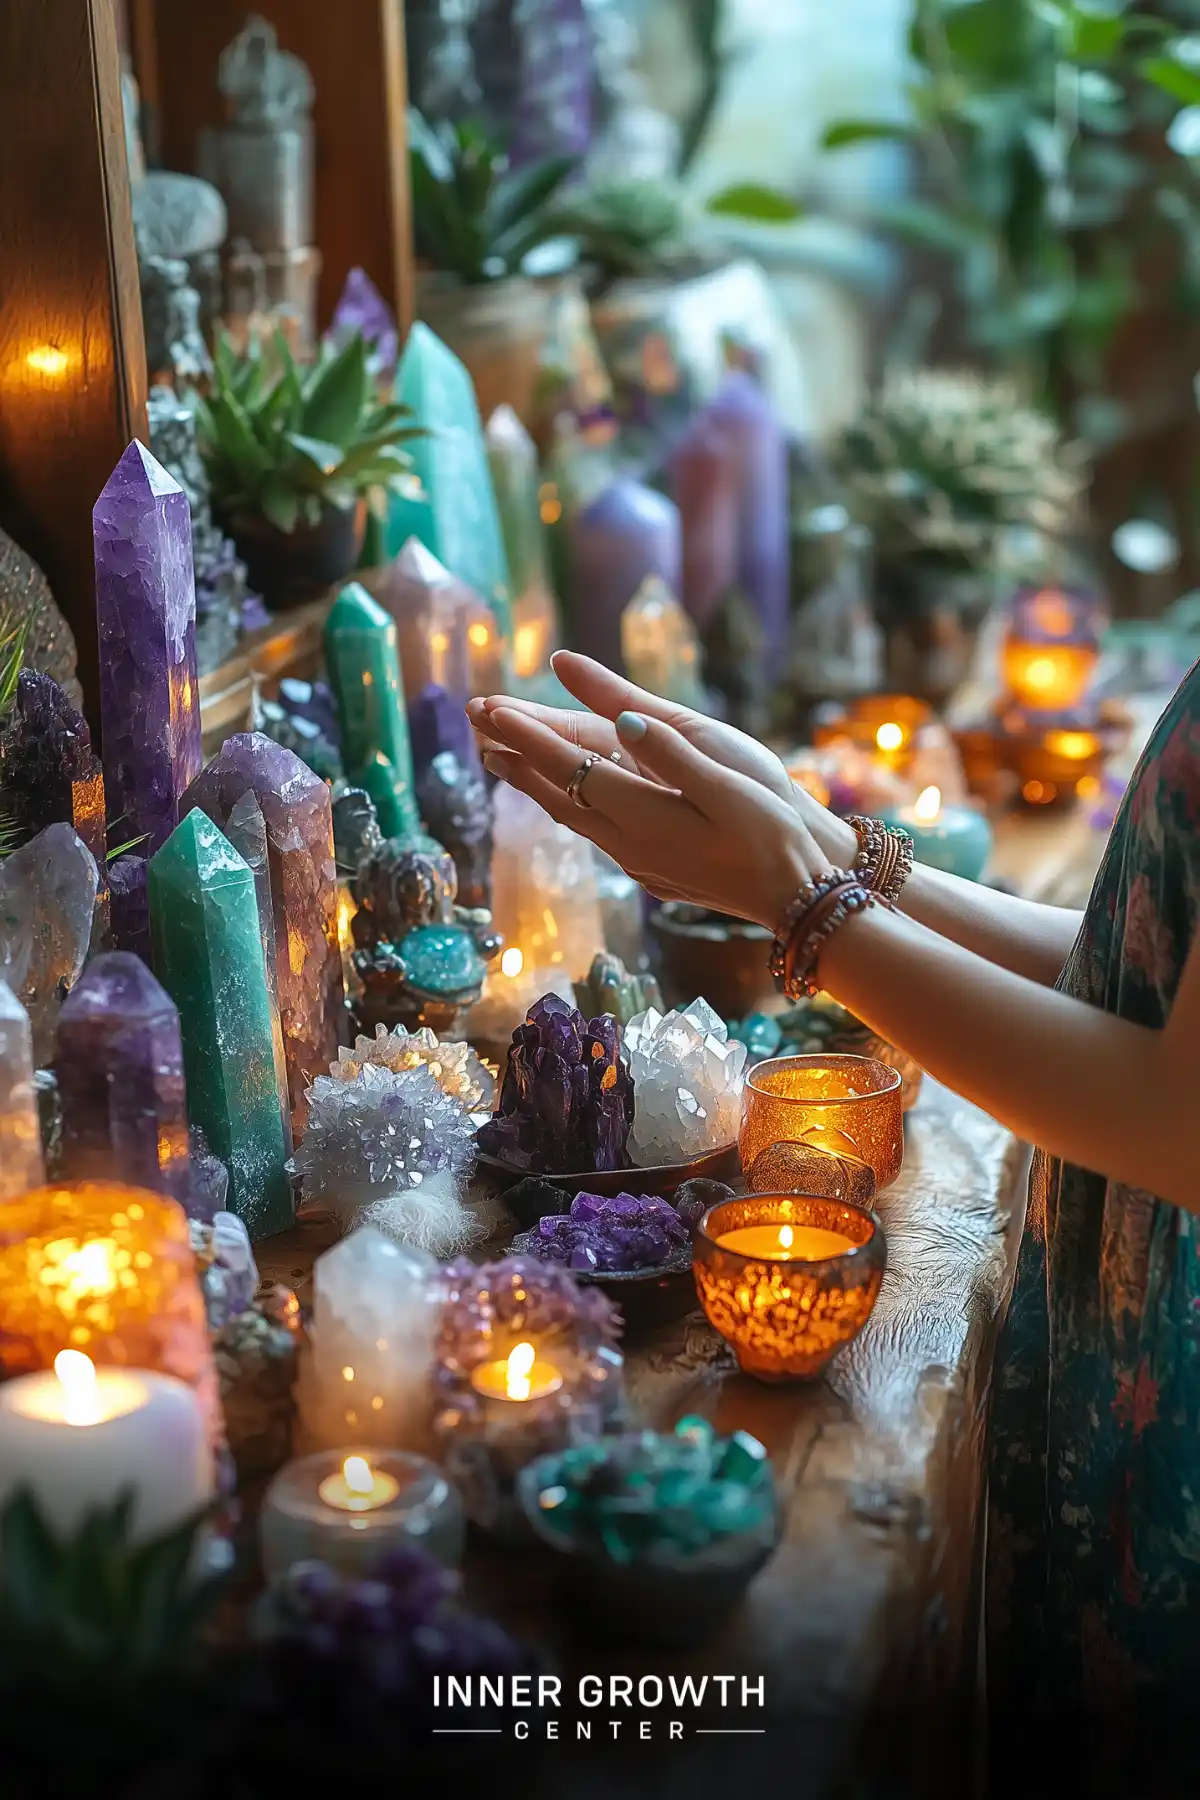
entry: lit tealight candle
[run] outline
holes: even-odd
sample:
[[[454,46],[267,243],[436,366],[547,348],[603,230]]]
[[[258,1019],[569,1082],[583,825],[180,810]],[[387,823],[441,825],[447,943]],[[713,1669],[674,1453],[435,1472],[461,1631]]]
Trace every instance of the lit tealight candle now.
[[[717,1241],[721,1247],[748,1256],[767,1260],[815,1262],[842,1255],[855,1248],[854,1241],[841,1233],[821,1227],[784,1224],[778,1227],[771,1225],[745,1226],[723,1234]]]
[[[885,823],[902,828],[913,840],[916,860],[928,866],[972,880],[980,879],[991,851],[992,835],[988,821],[981,812],[969,807],[943,804],[940,788],[930,785],[921,791],[911,806],[893,809],[882,814]]]
[[[394,1500],[399,1491],[399,1484],[393,1476],[372,1466],[365,1456],[346,1456],[340,1469],[324,1478],[318,1486],[319,1497],[327,1505],[344,1512],[358,1513],[371,1511]]]
[[[486,1399],[520,1403],[538,1400],[556,1392],[562,1385],[562,1373],[552,1362],[538,1358],[532,1343],[523,1342],[516,1345],[507,1357],[482,1364],[471,1374],[471,1386]]]
[[[112,1504],[126,1491],[134,1495],[132,1532],[139,1541],[157,1536],[201,1511],[214,1495],[214,1472],[201,1405],[192,1389],[174,1377],[126,1368],[97,1367],[85,1353],[66,1349],[56,1356],[54,1367],[0,1385],[0,1500],[19,1488],[30,1488],[51,1525],[64,1532],[74,1531],[89,1511]]]

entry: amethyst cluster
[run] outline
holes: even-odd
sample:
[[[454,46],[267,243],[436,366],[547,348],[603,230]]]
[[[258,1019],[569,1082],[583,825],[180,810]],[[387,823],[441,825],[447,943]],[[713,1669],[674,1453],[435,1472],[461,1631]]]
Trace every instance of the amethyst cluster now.
[[[498,1111],[476,1134],[480,1150],[516,1169],[541,1175],[616,1170],[629,1165],[626,1147],[634,1112],[633,1081],[622,1055],[621,1029],[610,1015],[586,1021],[580,1013],[552,993],[537,1001],[513,1035]]]
[[[458,1578],[420,1547],[401,1547],[384,1558],[369,1579],[347,1577],[319,1562],[299,1562],[267,1592],[256,1616],[256,1636],[269,1647],[324,1666],[366,1698],[425,1707],[432,1692],[432,1675],[517,1674],[533,1667],[529,1653],[493,1622],[460,1607],[456,1601]]]
[[[610,1272],[630,1273],[662,1266],[690,1254],[691,1233],[672,1205],[662,1198],[624,1194],[609,1198],[585,1193],[577,1195],[567,1214],[543,1217],[527,1243],[531,1253],[548,1262],[564,1264],[575,1273]]]

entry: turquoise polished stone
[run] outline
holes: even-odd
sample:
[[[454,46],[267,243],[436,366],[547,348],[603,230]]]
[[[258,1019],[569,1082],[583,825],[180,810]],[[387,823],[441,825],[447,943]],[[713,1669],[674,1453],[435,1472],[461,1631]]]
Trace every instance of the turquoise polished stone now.
[[[486,966],[469,932],[460,926],[417,926],[395,947],[406,965],[408,986],[436,998],[453,996],[478,986],[483,980]]]
[[[352,582],[341,591],[327,618],[323,638],[326,665],[337,708],[343,760],[348,779],[363,786],[374,801],[384,837],[406,836],[419,830],[407,717],[394,620],[358,583]]]
[[[419,496],[392,494],[389,499],[385,554],[389,560],[398,555],[409,538],[415,535],[447,568],[488,600],[505,644],[511,644],[512,630],[509,575],[491,470],[473,385],[465,366],[425,323],[417,322],[410,331],[396,378],[395,399],[409,408],[426,435],[406,445],[422,488]]]
[[[287,1229],[294,1217],[292,1190],[285,1170],[285,1143],[268,986],[253,872],[207,815],[197,808],[183,819],[149,863],[148,890],[155,971],[179,1010],[190,1123],[202,1129],[213,1152],[229,1171],[229,1208],[242,1218],[253,1239]]]
[[[762,1013],[752,1013],[744,1020],[730,1025],[729,1036],[746,1044],[752,1060],[760,1060],[778,1055],[782,1039],[782,1029],[777,1019]]]
[[[752,1485],[760,1479],[764,1470],[769,1466],[766,1448],[756,1439],[743,1431],[736,1431],[728,1440],[719,1459],[715,1472],[720,1481]]]

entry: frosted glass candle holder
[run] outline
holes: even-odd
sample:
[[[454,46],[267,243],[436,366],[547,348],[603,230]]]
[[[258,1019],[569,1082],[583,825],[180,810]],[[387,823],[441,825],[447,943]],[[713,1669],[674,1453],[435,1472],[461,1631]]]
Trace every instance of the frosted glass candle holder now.
[[[878,1191],[890,1185],[899,1174],[903,1159],[902,1077],[896,1069],[874,1059],[833,1054],[780,1057],[762,1061],[749,1071],[744,1088],[739,1148],[743,1170],[751,1171],[760,1155],[770,1147],[788,1143],[800,1144],[871,1166]]]
[[[416,1454],[365,1447],[319,1452],[291,1462],[270,1482],[258,1521],[263,1572],[272,1581],[297,1562],[316,1559],[349,1575],[367,1575],[391,1549],[416,1543],[450,1568],[461,1561],[465,1527],[462,1507],[456,1491],[434,1464]]]

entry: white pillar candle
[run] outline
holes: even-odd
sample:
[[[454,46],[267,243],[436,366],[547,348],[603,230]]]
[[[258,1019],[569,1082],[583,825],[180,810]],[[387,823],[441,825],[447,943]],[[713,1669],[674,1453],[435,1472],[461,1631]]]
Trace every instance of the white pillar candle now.
[[[0,1384],[0,1504],[21,1487],[31,1490],[48,1523],[62,1533],[75,1531],[88,1511],[111,1504],[124,1492],[133,1490],[132,1534],[136,1541],[155,1537],[182,1523],[211,1501],[216,1483],[202,1409],[194,1391],[179,1379],[162,1374],[93,1365],[91,1359],[73,1350],[57,1356],[54,1367]]]

